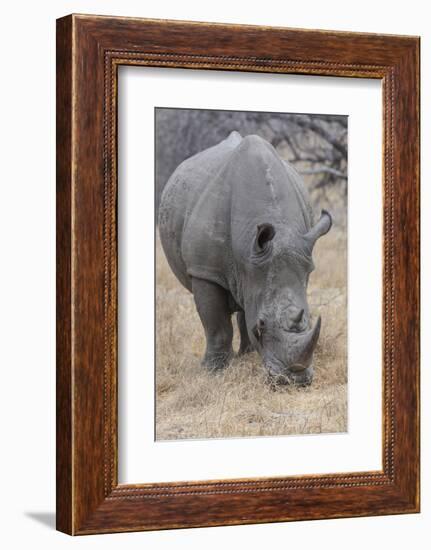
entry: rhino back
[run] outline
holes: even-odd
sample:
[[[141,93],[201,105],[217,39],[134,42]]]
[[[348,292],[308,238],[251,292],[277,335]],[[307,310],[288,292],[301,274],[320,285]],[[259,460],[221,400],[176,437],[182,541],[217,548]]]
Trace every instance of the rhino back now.
[[[207,212],[214,209],[214,201],[203,201],[203,207],[196,208],[198,202],[214,182],[220,172],[226,164],[229,156],[242,140],[239,132],[232,132],[227,138],[218,144],[199,153],[187,159],[179,165],[169,179],[162,193],[160,203],[158,221],[161,242],[168,262],[174,273],[183,285],[191,291],[191,275],[198,276],[212,280],[211,274],[197,266],[204,267],[208,262],[203,257],[199,258],[201,248],[196,241],[204,242],[206,238],[197,238],[200,231],[199,225],[205,225],[205,219],[214,218],[213,212]],[[223,202],[228,201],[228,196],[223,196]],[[227,194],[220,189],[221,193],[220,197]],[[192,217],[192,228],[188,225]],[[208,252],[208,245],[204,248]]]

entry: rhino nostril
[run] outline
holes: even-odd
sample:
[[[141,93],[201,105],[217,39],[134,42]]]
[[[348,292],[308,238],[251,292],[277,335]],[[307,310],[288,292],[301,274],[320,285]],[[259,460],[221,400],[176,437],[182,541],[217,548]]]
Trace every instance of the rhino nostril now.
[[[293,321],[296,323],[300,323],[302,320],[304,312],[304,309],[300,309],[298,313],[294,316],[293,317]]]

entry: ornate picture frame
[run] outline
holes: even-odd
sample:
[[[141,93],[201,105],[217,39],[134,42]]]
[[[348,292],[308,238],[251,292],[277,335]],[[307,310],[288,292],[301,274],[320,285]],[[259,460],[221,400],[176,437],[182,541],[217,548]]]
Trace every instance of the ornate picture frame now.
[[[80,15],[71,15],[57,20],[57,529],[69,534],[83,534],[407,513],[419,512],[419,37],[400,36]],[[118,484],[117,285],[117,78],[119,65],[290,74],[380,79],[383,91],[383,354],[383,411],[382,470],[270,478],[152,483],[132,485]]]

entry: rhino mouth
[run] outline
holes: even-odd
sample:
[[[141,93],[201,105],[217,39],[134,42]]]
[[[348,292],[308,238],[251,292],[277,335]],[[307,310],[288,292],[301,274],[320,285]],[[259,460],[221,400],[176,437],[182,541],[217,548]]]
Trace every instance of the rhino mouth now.
[[[300,336],[300,339],[295,338],[296,349],[293,348],[287,361],[279,360],[284,356],[283,352],[279,355],[273,351],[264,353],[264,365],[265,366],[272,384],[279,385],[289,385],[306,386],[310,385],[313,379],[314,370],[312,364],[313,353],[320,333],[321,321],[320,316],[314,327]]]
[[[312,383],[314,371],[313,367],[311,364],[307,366],[297,364],[287,368],[272,364],[270,365],[266,364],[265,367],[266,367],[270,384],[278,386],[279,385],[292,385],[302,387],[308,386]]]

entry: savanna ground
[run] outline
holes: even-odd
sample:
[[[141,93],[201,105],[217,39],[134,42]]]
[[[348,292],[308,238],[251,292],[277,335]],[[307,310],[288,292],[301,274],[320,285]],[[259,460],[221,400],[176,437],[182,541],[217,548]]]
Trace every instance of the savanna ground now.
[[[267,384],[265,372],[259,356],[256,352],[234,359],[223,372],[215,374],[208,373],[200,364],[205,348],[204,331],[197,314],[192,294],[182,287],[169,268],[158,237],[156,245],[156,438],[160,440],[195,438],[219,438],[253,436],[270,436],[343,432],[347,430],[347,352],[346,235],[343,225],[335,224],[329,233],[317,242],[313,254],[316,270],[311,274],[308,292],[310,310],[314,316],[322,315],[322,329],[314,357],[315,374],[311,387],[301,388],[288,386],[274,389]],[[234,350],[238,349],[239,337],[235,318],[234,323]]]

